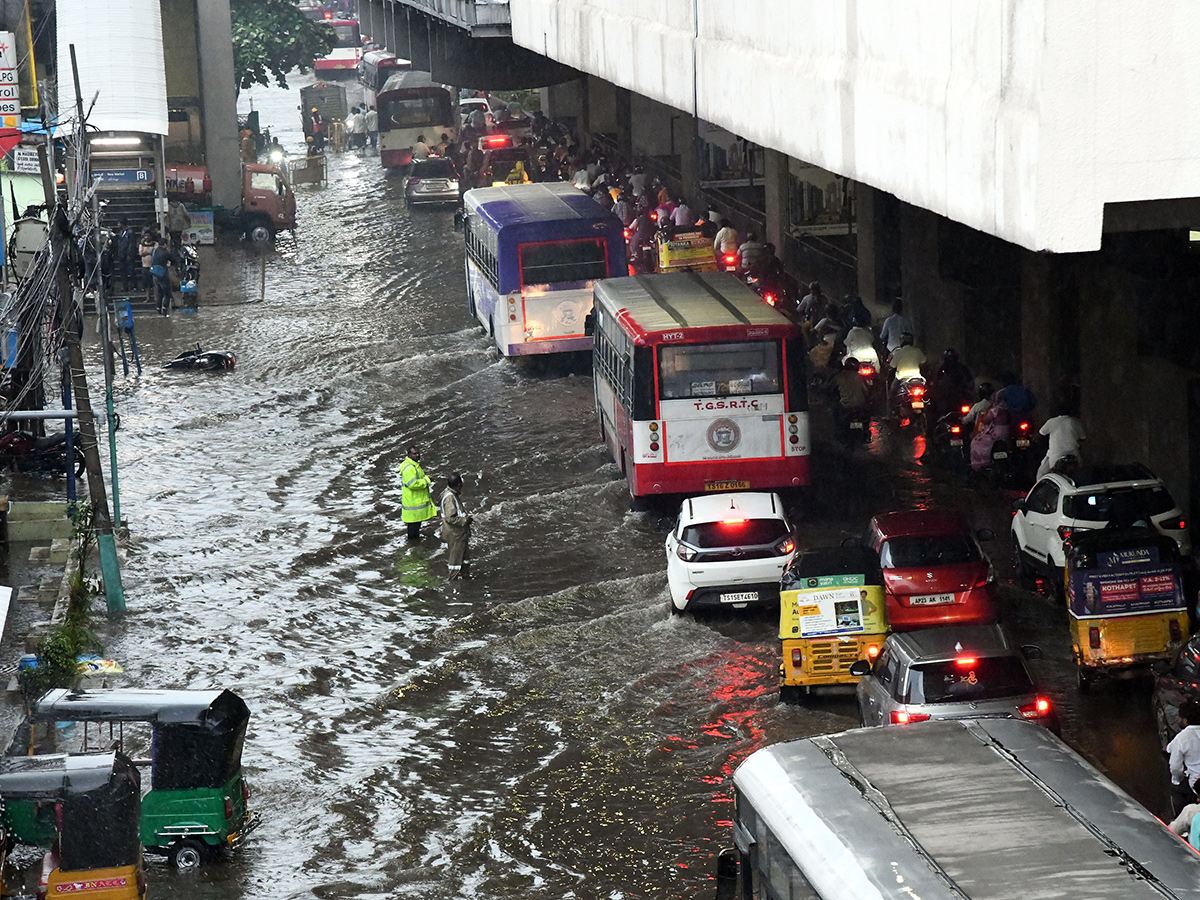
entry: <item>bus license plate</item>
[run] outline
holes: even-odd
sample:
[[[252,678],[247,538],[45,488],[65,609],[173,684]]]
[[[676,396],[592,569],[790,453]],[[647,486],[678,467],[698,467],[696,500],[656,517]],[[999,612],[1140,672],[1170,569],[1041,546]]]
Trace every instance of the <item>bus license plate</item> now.
[[[925,404],[924,401],[917,400],[913,400],[911,403],[912,409],[917,410],[924,409]]]
[[[911,596],[909,602],[911,606],[926,606],[952,604],[956,596],[952,593],[944,593],[946,594],[923,595]]]
[[[756,590],[751,592],[747,592],[729,593],[721,594],[719,598],[721,603],[742,603],[757,602],[760,596]]]
[[[1017,439],[1016,443],[1016,447],[1020,449],[1027,448],[1029,447],[1030,443],[1029,439]]]
[[[749,489],[751,485],[748,481],[736,480],[729,480],[725,481],[709,481],[705,483],[705,491],[721,492],[725,491]]]

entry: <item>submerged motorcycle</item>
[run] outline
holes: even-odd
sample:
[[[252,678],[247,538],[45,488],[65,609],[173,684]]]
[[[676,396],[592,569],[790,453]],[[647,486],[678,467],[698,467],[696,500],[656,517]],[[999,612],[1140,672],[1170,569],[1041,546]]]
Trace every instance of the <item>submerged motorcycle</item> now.
[[[0,466],[23,472],[38,472],[65,477],[68,473],[66,434],[60,433],[39,437],[31,433],[17,430],[8,432],[0,436]],[[73,466],[76,477],[81,476],[85,467],[84,456],[79,444],[80,436],[76,431],[73,442]]]
[[[236,362],[235,355],[229,351],[203,351],[198,342],[194,349],[182,352],[173,359],[163,364],[163,368],[172,369],[211,371],[224,371],[233,370]]]

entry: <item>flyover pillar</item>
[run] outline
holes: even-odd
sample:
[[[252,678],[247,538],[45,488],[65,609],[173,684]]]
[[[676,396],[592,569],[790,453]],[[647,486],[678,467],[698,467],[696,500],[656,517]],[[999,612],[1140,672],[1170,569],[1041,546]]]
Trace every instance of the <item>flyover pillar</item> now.
[[[633,159],[632,91],[618,86],[615,90],[616,146],[619,154],[628,161]]]
[[[786,265],[789,261],[783,257],[789,242],[785,240],[790,220],[788,188],[788,155],[766,147],[764,151],[764,180],[765,242],[774,244],[777,254]]]
[[[674,134],[676,151],[679,155],[680,163],[680,178],[682,190],[690,200],[695,194],[699,179],[698,147],[699,143],[698,124],[695,117],[683,112],[674,121]]]

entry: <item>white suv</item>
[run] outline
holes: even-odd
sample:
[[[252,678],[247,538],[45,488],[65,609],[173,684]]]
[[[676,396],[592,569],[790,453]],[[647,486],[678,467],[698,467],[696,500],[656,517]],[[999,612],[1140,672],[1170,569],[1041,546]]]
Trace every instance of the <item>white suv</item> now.
[[[702,606],[743,608],[751,604],[778,602],[782,572],[795,555],[795,538],[779,497],[773,493],[726,493],[694,497],[684,501],[675,527],[666,540],[667,573],[673,611],[678,612]]]
[[[1049,575],[1056,588],[1062,585],[1065,561],[1063,542],[1073,531],[1132,525],[1143,522],[1176,541],[1183,556],[1189,556],[1192,548],[1182,511],[1161,481],[1143,466],[1134,464],[1081,470],[1071,475],[1051,472],[1037,482],[1025,499],[1015,501],[1011,531],[1018,568],[1024,576],[1036,571]]]

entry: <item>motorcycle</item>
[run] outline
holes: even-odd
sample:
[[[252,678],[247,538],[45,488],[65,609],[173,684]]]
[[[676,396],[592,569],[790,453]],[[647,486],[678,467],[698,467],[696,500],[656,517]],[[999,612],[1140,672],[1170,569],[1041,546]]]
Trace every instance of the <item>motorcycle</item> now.
[[[870,429],[871,419],[869,407],[863,406],[847,409],[843,408],[841,412],[843,423],[842,440],[848,448],[852,449],[860,444],[868,444],[872,438]]]
[[[179,250],[181,281],[195,281],[199,279],[200,269],[198,253],[194,245],[184,243]]]
[[[963,403],[959,407],[948,412],[938,419],[933,428],[930,436],[929,451],[935,461],[950,468],[957,469],[965,467],[969,461],[968,452],[970,437],[968,428],[963,423],[963,418],[970,412],[971,404]]]
[[[23,472],[38,472],[65,477],[68,471],[67,460],[66,433],[60,433],[39,437],[31,433],[17,430],[8,432],[0,436],[0,465]],[[79,445],[79,434],[75,432],[73,448],[75,477],[81,476],[85,467],[84,455]]]
[[[928,401],[926,380],[922,376],[914,375],[901,380],[896,386],[891,399],[891,412],[903,428],[911,424],[920,424],[924,423],[925,408]]]
[[[210,371],[225,371],[234,369],[236,360],[234,354],[228,351],[203,351],[198,343],[193,350],[184,351],[171,360],[163,364],[163,368],[172,369]]]

